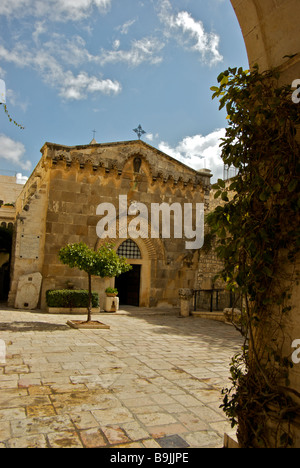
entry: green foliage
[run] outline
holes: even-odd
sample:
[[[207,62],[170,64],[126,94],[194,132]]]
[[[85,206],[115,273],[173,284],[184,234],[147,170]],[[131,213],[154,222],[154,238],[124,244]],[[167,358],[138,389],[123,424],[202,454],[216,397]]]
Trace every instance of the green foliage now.
[[[108,277],[117,277],[121,274],[133,269],[131,265],[127,263],[126,258],[118,256],[114,249],[112,244],[106,244],[96,251],[90,248],[85,243],[81,242],[80,243],[70,244],[60,249],[59,254],[59,258],[62,263],[67,265],[72,268],[78,268],[78,269],[86,272],[88,276],[88,288],[89,294],[87,322],[91,321],[92,296],[91,277],[94,276],[98,276],[103,278]]]
[[[229,125],[221,145],[223,162],[238,169],[237,176],[231,179],[229,186],[221,179],[212,187],[217,189],[215,197],[220,197],[226,204],[217,208],[207,219],[213,233],[221,238],[218,248],[219,255],[226,262],[222,277],[233,287],[237,286],[253,300],[265,294],[273,277],[276,258],[280,249],[288,249],[291,259],[299,251],[300,239],[299,213],[300,207],[299,189],[300,185],[300,169],[299,146],[295,138],[300,119],[299,107],[291,101],[291,89],[288,85],[277,88],[275,84],[279,76],[275,70],[260,74],[256,67],[252,73],[246,72],[241,69],[231,69],[219,75],[220,88],[213,87],[213,97],[220,97],[220,108],[227,107]],[[233,200],[228,201],[228,190],[236,192]]]
[[[85,244],[81,242],[76,244],[69,244],[61,249],[59,252],[59,257],[61,262],[73,268],[77,268],[84,271],[92,276],[107,277],[116,277],[132,268],[126,261],[126,259],[118,256],[110,243],[103,246],[96,252]]]
[[[108,294],[118,294],[118,292],[117,288],[113,288],[110,287],[106,288],[105,292]]]
[[[262,403],[263,395],[268,395],[273,404],[287,404],[277,383],[288,374],[287,358],[274,359],[280,354],[280,344],[274,340],[270,343],[264,340],[267,334],[259,334],[262,329],[268,330],[270,336],[275,336],[281,326],[282,316],[287,312],[287,291],[280,290],[280,254],[285,253],[285,258],[293,262],[300,248],[300,225],[299,221],[300,199],[300,147],[296,137],[300,122],[300,106],[293,104],[291,87],[279,85],[280,75],[276,69],[261,73],[256,65],[252,72],[230,68],[218,76],[218,85],[211,88],[214,98],[219,98],[220,109],[226,108],[228,124],[226,135],[221,144],[223,164],[237,168],[237,175],[225,183],[221,178],[213,187],[216,191],[215,197],[223,201],[207,218],[212,236],[216,235],[217,253],[225,265],[219,276],[226,282],[228,289],[239,293],[244,299],[244,314],[248,323],[243,332],[252,355],[244,351],[243,358],[244,370],[241,374],[241,363],[235,361],[231,369],[235,374],[232,391],[227,391],[224,398],[224,408],[230,416],[234,425],[239,418],[240,425],[245,428],[247,417],[249,422],[247,429],[257,438],[263,431],[266,409]],[[276,318],[272,315],[275,308],[278,312]],[[273,368],[270,362],[277,362]]]
[[[48,307],[75,308],[87,308],[89,304],[89,292],[86,290],[67,290],[48,290],[46,293],[46,302]],[[97,308],[99,305],[99,298],[97,293],[92,293],[92,307]]]

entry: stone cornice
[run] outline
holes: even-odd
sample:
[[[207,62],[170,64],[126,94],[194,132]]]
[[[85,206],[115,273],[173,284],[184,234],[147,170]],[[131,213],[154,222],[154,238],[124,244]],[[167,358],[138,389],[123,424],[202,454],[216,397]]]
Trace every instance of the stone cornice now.
[[[199,186],[206,188],[210,185],[210,179],[212,176],[209,171],[197,171],[155,148],[140,140],[134,140],[132,141],[119,142],[100,144],[95,144],[72,146],[68,146],[51,143],[45,143],[41,150],[45,159],[52,160],[52,167],[62,162],[67,167],[77,165],[79,169],[88,169],[94,172],[102,169],[107,173],[114,172],[118,177],[126,173],[126,165],[128,161],[136,156],[140,157],[147,163],[152,179],[153,183],[158,182],[166,183],[171,182],[172,185],[182,184],[196,187]],[[116,155],[114,149],[118,148],[118,155]]]

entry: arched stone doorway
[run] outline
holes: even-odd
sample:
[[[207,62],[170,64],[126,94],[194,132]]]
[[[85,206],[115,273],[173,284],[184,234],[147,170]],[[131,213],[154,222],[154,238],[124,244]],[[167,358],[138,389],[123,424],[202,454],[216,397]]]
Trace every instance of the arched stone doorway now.
[[[157,304],[157,289],[155,286],[160,265],[166,263],[164,249],[160,239],[153,239],[137,237],[133,239],[130,237],[126,238],[121,236],[119,239],[114,238],[99,239],[96,245],[96,250],[106,243],[110,243],[114,245],[114,249],[122,256],[126,257],[128,261],[133,267],[132,276],[134,273],[135,277],[130,279],[130,273],[127,278],[127,283],[134,282],[135,296],[139,293],[138,305],[141,307],[155,307]],[[119,278],[111,279],[107,280],[105,287],[117,287],[119,291],[122,287],[122,281],[126,274],[122,274]],[[119,225],[119,220],[116,224]]]

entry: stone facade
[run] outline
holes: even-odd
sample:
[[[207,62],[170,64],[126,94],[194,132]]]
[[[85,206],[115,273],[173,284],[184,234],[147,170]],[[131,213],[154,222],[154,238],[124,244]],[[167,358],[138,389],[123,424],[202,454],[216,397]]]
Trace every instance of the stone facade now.
[[[42,276],[40,307],[45,308],[45,294],[48,289],[65,289],[70,282],[76,289],[87,288],[87,275],[77,269],[72,269],[60,263],[58,256],[59,249],[69,243],[84,242],[95,249],[105,242],[112,241],[117,249],[126,239],[123,233],[119,232],[121,238],[113,236],[109,239],[99,239],[96,230],[100,217],[97,213],[98,204],[109,203],[116,207],[118,218],[119,195],[126,195],[128,207],[132,202],[142,203],[150,209],[150,205],[154,203],[160,204],[164,202],[168,204],[205,203],[208,207],[208,201],[211,175],[209,171],[195,171],[145,143],[139,140],[126,142],[103,144],[93,144],[82,146],[70,147],[47,143],[41,148],[42,158],[26,184],[16,203],[16,231],[14,240],[12,278],[8,305],[15,306],[19,276],[40,272]],[[140,252],[140,258],[128,259],[131,264],[139,267],[140,273],[138,288],[139,305],[150,307],[179,304],[178,288],[195,288],[198,268],[198,250],[186,250],[184,238],[174,239],[171,229],[171,238],[145,236],[134,240]],[[93,278],[93,289],[100,294],[100,307],[104,307],[105,295],[105,287],[114,286],[114,279]],[[148,221],[148,229],[151,230],[151,217]],[[127,224],[132,220],[132,216],[128,216]],[[120,228],[119,219],[116,226]]]
[[[15,219],[15,202],[17,198],[23,189],[23,185],[19,183],[17,177],[0,175],[0,225],[6,227],[12,227],[14,223]]]
[[[24,181],[21,176],[21,173],[16,176],[8,176],[0,175],[0,226],[2,230],[1,234],[0,251],[0,301],[6,301],[8,293],[10,277],[9,270],[10,272],[10,248],[8,245],[8,237],[12,235],[15,222],[16,211],[15,210],[15,202],[23,188]]]

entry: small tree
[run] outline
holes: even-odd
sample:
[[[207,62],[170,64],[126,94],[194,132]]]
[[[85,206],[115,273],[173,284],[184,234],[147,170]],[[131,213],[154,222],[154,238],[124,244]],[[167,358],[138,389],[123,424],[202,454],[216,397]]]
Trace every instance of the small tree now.
[[[111,244],[106,244],[96,251],[90,248],[86,244],[82,243],[69,244],[61,249],[59,252],[59,258],[62,263],[67,265],[72,268],[77,268],[87,273],[88,277],[88,284],[89,298],[87,322],[91,322],[92,296],[92,288],[91,284],[92,280],[92,276],[98,276],[103,278],[108,277],[117,277],[121,274],[133,269],[131,265],[127,263],[126,258],[118,256]]]

